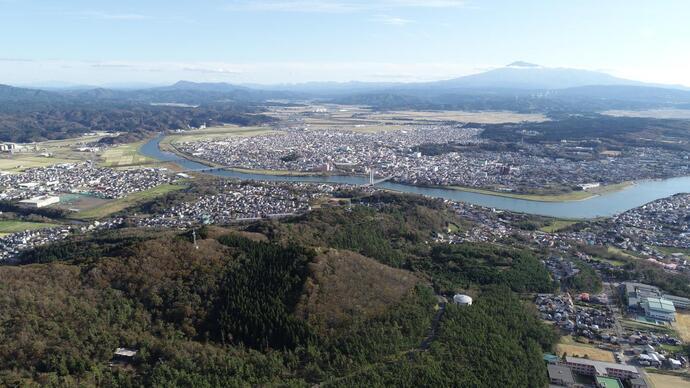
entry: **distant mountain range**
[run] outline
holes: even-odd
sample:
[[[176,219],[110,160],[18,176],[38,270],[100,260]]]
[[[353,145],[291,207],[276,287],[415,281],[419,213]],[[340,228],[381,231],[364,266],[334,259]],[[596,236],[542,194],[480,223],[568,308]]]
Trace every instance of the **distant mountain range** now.
[[[259,103],[271,99],[301,100],[314,99],[321,101],[371,105],[381,108],[507,109],[520,110],[595,110],[617,108],[628,108],[667,107],[690,104],[690,89],[684,86],[652,84],[620,78],[601,72],[564,68],[549,68],[526,62],[518,61],[501,68],[448,80],[418,83],[318,82],[281,85],[238,85],[226,83],[199,83],[188,81],[181,81],[169,86],[134,88],[50,87],[43,90],[0,86],[0,101],[27,100],[37,101],[52,100],[78,101],[83,100],[123,100],[141,102],[173,102],[197,104],[238,101]]]

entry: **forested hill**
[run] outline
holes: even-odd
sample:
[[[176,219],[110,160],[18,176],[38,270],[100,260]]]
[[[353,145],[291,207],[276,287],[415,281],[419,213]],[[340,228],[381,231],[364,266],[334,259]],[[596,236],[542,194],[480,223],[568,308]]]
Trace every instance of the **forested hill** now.
[[[251,105],[231,103],[221,103],[196,107],[164,106],[154,106],[149,104],[132,102],[93,102],[87,103],[64,101],[51,101],[39,102],[22,102],[0,103],[0,141],[21,142],[30,142],[77,137],[83,134],[96,131],[133,133],[143,136],[153,132],[197,127],[203,124],[210,126],[226,124],[249,125],[257,125],[273,122],[272,118],[263,114],[262,109]]]
[[[140,91],[128,91],[101,89],[56,92],[22,88],[0,85],[0,141],[19,142],[31,142],[76,137],[85,133],[97,131],[132,133],[141,137],[152,132],[198,127],[203,124],[210,126],[223,124],[256,125],[272,122],[272,118],[262,114],[264,108],[258,103],[263,101],[262,93],[250,93],[240,90],[232,92],[215,92],[181,88],[169,89],[148,89]]]
[[[517,293],[549,291],[553,284],[540,262],[529,252],[484,244],[463,244],[452,247],[429,244],[433,232],[449,221],[462,223],[439,202],[388,195],[365,198],[359,206],[318,210],[302,217],[281,221],[267,221],[236,228],[203,228],[196,250],[188,232],[124,229],[80,237],[25,253],[22,266],[0,266],[0,318],[5,329],[0,332],[0,384],[5,385],[160,386],[164,387],[273,385],[306,386],[412,386],[539,387],[548,384],[541,354],[552,347],[556,335],[540,322]],[[435,337],[427,338],[438,313],[437,296],[463,290],[472,294],[476,303],[470,307],[448,306],[440,318]],[[117,346],[139,350],[132,364],[125,367],[108,365]],[[427,339],[430,348],[420,346]]]

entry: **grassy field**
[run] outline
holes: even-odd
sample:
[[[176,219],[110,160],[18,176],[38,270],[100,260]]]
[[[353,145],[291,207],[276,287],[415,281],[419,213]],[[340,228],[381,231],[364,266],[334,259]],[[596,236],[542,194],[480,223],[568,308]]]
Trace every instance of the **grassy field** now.
[[[37,156],[29,154],[16,154],[9,158],[0,158],[0,171],[15,172],[20,172],[30,168],[39,167],[43,167],[56,164],[67,163],[72,163],[78,160],[56,158],[54,157],[49,157]]]
[[[674,323],[674,327],[680,337],[684,342],[689,343],[690,341],[690,313],[684,313],[676,312],[676,322]]]
[[[15,220],[4,220],[0,222],[0,235],[4,235],[18,232],[22,232],[26,230],[30,230],[43,229],[52,227],[57,226],[57,224],[43,223],[31,222],[27,222]]]
[[[689,257],[690,259],[690,249],[677,248],[673,247],[659,247],[659,246],[655,248],[663,253],[668,255],[676,253],[681,253],[685,256]]]
[[[626,263],[627,262],[617,260],[613,260],[604,258],[593,257],[592,259],[597,261],[600,262],[609,264],[613,266],[620,267],[625,265]]]
[[[607,249],[608,253],[610,253],[614,255],[618,255],[626,258],[633,259],[641,259],[641,258],[628,252],[616,247],[610,246],[608,246]]]
[[[571,336],[564,336],[556,347],[557,356],[561,356],[565,353],[569,356],[578,356],[582,357],[586,355],[591,359],[600,361],[615,362],[615,360],[612,352],[602,349],[600,349],[588,344],[584,344],[574,341]]]
[[[160,142],[163,143],[181,143],[199,141],[215,140],[230,137],[245,137],[272,134],[280,134],[281,132],[272,130],[266,127],[243,127],[232,125],[225,126],[213,127],[197,130],[191,130],[176,134],[169,135]]]
[[[686,387],[690,386],[690,378],[664,374],[654,373],[647,373],[647,376],[653,388],[675,388]]]
[[[599,195],[622,190],[634,184],[630,182],[623,183],[605,186],[585,191],[575,191],[559,194],[519,194],[508,192],[495,191],[459,186],[447,186],[446,188],[456,190],[511,198],[534,201],[545,202],[553,202],[580,201],[589,199]]]
[[[143,142],[126,144],[109,148],[104,151],[100,156],[103,160],[101,165],[107,167],[130,166],[153,163],[154,160],[140,154],[138,149],[142,146]]]
[[[75,214],[71,218],[80,219],[99,219],[120,211],[137,204],[166,194],[178,190],[184,189],[187,186],[181,185],[164,184],[148,190],[131,194],[124,198],[113,200],[101,205]]]
[[[556,219],[550,222],[550,224],[540,228],[540,230],[548,233],[552,233],[557,232],[568,227],[577,223],[579,222],[577,221],[568,220],[560,219]]]

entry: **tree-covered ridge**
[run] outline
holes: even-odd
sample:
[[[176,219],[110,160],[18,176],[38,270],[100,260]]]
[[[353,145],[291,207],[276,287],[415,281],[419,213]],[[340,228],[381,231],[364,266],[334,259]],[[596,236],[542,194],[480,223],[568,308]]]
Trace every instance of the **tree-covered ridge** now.
[[[428,352],[419,352],[392,362],[376,364],[371,368],[339,379],[335,379],[324,386],[369,386],[373,387],[396,386],[416,387],[420,386],[495,387],[544,387],[548,383],[542,358],[542,350],[550,348],[557,339],[555,333],[541,324],[532,312],[528,310],[507,287],[490,286],[471,307],[448,306],[440,325],[440,333]]]
[[[19,103],[0,103],[0,141],[20,142],[21,143],[78,137],[85,133],[97,131],[132,133],[140,135],[168,130],[185,129],[189,127],[198,127],[203,124],[211,125],[234,124],[247,126],[273,122],[271,117],[261,114],[261,109],[244,104],[226,103],[210,104],[194,108],[188,107],[153,106],[147,103],[133,102],[96,101],[88,103],[76,103],[64,102],[43,104]]]
[[[236,264],[224,274],[212,313],[207,324],[213,337],[222,344],[231,343],[242,343],[248,346],[261,349],[291,349],[300,344],[304,344],[311,338],[311,330],[307,324],[292,314],[300,298],[308,271],[307,264],[313,260],[314,252],[298,246],[290,245],[286,247],[264,242],[256,242],[243,237],[227,235],[218,239],[222,244],[239,249],[241,253]]]
[[[49,245],[24,256],[28,265],[0,267],[0,322],[0,382],[6,385],[107,386],[240,386],[252,385],[329,386],[392,385],[438,386],[457,381],[477,386],[492,386],[488,377],[535,386],[542,385],[544,373],[540,352],[551,347],[554,335],[514,293],[550,289],[550,280],[532,253],[485,244],[435,245],[430,238],[453,217],[441,202],[385,195],[348,208],[325,209],[286,221],[262,221],[246,227],[201,229],[196,247],[189,232],[125,229],[75,237],[63,243]],[[437,293],[448,293],[471,288],[476,304],[459,310],[451,305],[440,315]],[[117,346],[139,350],[131,366],[126,368],[107,366]],[[360,307],[348,300],[351,289],[366,284],[370,289],[355,297],[365,300],[368,294],[382,293],[379,304]],[[496,364],[487,372],[477,367],[475,359]],[[317,295],[325,303],[342,305],[325,308],[309,298]],[[469,332],[476,341],[453,334],[459,331]]]

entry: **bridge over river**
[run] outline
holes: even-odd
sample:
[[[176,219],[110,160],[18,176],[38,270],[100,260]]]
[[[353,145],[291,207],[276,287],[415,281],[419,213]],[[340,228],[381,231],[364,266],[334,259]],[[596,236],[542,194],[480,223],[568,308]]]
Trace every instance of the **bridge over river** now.
[[[361,185],[375,185],[380,188],[393,191],[417,194],[474,204],[492,208],[560,218],[583,219],[611,216],[662,198],[681,193],[690,193],[690,177],[682,177],[659,180],[649,180],[641,181],[621,191],[603,194],[589,199],[578,201],[546,202],[518,199],[494,195],[439,188],[430,188],[389,182],[387,178],[375,180],[371,177],[330,175],[318,176],[288,176],[239,172],[217,167],[212,167],[186,159],[173,153],[162,151],[158,145],[164,136],[159,136],[144,144],[140,150],[143,155],[163,161],[173,162],[186,171],[207,173],[219,176],[246,180],[308,182]]]

